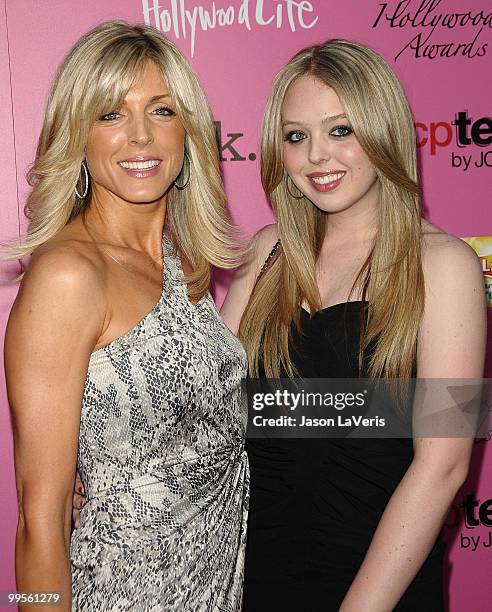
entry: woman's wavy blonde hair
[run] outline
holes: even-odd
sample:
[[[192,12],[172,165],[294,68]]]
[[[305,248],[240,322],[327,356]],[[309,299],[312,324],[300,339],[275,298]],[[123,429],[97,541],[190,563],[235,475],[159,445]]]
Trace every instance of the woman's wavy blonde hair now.
[[[365,46],[347,40],[329,40],[323,44],[309,47],[296,54],[276,78],[265,112],[262,137],[262,182],[276,215],[282,247],[258,280],[241,322],[239,334],[248,354],[251,375],[258,376],[261,362],[266,376],[279,377],[283,371],[290,376],[297,374],[289,353],[289,335],[293,324],[299,329],[301,303],[306,301],[312,314],[321,308],[315,268],[325,234],[327,215],[307,200],[296,199],[288,192],[287,177],[283,164],[283,139],[281,123],[281,109],[288,87],[301,76],[311,75],[335,90],[358,141],[374,166],[380,186],[380,201],[377,233],[371,253],[360,270],[351,292],[358,288],[363,298],[368,300],[367,311],[363,312],[358,366],[371,377],[406,378],[412,376],[415,367],[417,334],[424,307],[424,284],[421,260],[421,192],[417,181],[416,142],[413,120],[405,95],[395,74],[382,58]]]
[[[153,61],[162,73],[186,133],[185,150],[191,162],[191,177],[185,189],[171,188],[168,194],[167,226],[176,248],[192,264],[193,272],[188,278],[191,299],[199,299],[210,286],[211,265],[223,268],[231,268],[237,265],[240,249],[234,236],[235,232],[226,208],[226,200],[220,173],[218,149],[214,122],[204,93],[189,63],[175,45],[151,27],[130,25],[120,20],[101,24],[85,34],[65,57],[55,76],[49,96],[43,125],[34,162],[28,173],[28,180],[32,188],[25,209],[29,222],[27,234],[21,246],[14,249],[14,258],[29,254],[52,237],[90,204],[90,191],[84,199],[75,196],[75,187],[81,192],[81,165],[90,128],[96,118],[119,107],[147,61]]]

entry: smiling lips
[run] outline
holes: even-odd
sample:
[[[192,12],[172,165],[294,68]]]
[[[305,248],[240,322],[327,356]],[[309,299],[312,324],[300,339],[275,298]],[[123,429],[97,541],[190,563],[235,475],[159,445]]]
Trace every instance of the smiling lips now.
[[[118,162],[118,164],[126,174],[135,178],[142,179],[154,176],[158,173],[161,160],[157,158],[147,157],[135,157],[122,161]]]
[[[344,171],[332,171],[328,172],[314,172],[308,175],[311,185],[318,191],[322,192],[326,192],[331,191],[337,188],[340,184],[346,172]]]

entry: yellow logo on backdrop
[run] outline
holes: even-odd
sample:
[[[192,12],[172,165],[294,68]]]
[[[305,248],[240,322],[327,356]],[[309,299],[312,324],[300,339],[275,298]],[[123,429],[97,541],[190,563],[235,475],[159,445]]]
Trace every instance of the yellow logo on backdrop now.
[[[481,262],[485,285],[485,289],[488,306],[492,308],[492,236],[483,236],[479,237],[462,238],[464,241],[474,248]]]

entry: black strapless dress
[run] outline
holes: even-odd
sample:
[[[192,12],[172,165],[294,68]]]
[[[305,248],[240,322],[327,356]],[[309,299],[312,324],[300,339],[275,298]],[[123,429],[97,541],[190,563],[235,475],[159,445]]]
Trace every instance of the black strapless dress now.
[[[251,469],[251,492],[246,555],[244,612],[337,611],[361,564],[386,505],[413,458],[413,448],[411,439],[249,439],[246,445]],[[302,378],[355,378],[359,377],[358,350],[362,302],[350,302],[333,306],[320,311],[311,319],[306,311],[301,312],[302,335],[293,334],[292,358]],[[395,609],[401,612],[438,612],[443,610],[443,541],[439,539],[425,563]]]

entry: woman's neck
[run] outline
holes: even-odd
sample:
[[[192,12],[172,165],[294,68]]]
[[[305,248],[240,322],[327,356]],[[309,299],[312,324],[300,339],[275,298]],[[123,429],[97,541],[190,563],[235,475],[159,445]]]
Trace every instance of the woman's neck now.
[[[119,246],[126,247],[150,253],[155,252],[160,252],[161,248],[162,237],[166,214],[166,199],[148,204],[140,204],[128,203],[116,197],[101,199],[93,196],[89,205],[83,213],[84,224],[103,241]]]

